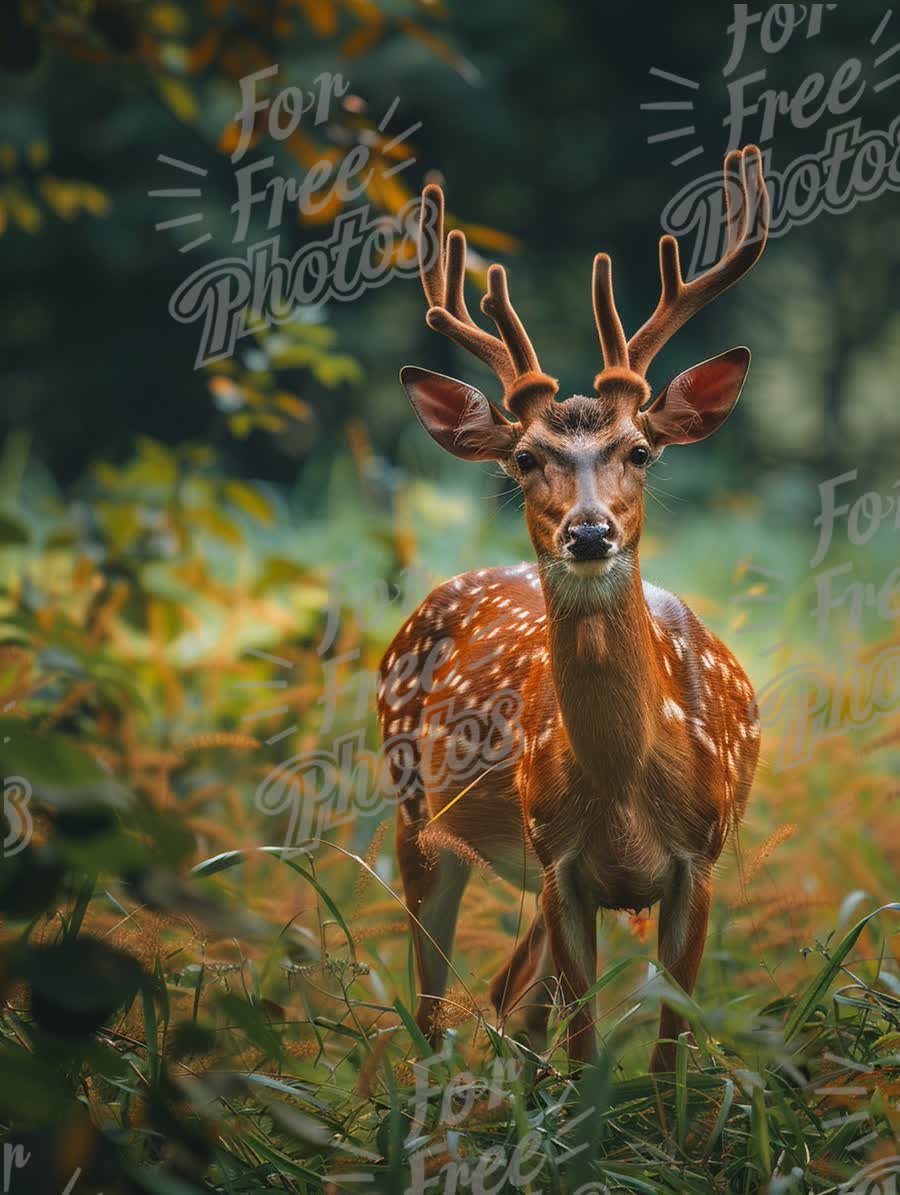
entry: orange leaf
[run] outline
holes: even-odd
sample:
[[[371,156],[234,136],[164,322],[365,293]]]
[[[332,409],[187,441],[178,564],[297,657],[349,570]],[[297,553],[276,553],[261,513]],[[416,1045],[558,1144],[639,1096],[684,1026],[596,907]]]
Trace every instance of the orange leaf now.
[[[473,63],[457,52],[437,35],[424,27],[409,19],[405,19],[398,22],[400,28],[411,37],[421,42],[437,57],[452,67],[464,79],[471,84],[480,81],[480,73]]]
[[[340,48],[340,53],[344,58],[353,59],[363,56],[375,46],[381,38],[383,33],[383,24],[371,24],[359,28],[346,39]]]
[[[522,244],[518,239],[510,235],[488,227],[476,224],[460,224],[459,226],[470,240],[486,248],[508,253],[518,253],[522,251]]]
[[[344,203],[336,189],[318,194],[313,193],[312,202],[316,207],[314,211],[301,204],[298,208],[298,221],[302,224],[308,226],[319,226],[331,223],[340,213],[343,209]],[[323,207],[318,207],[318,203],[322,203]]]
[[[196,73],[207,68],[214,59],[218,51],[222,37],[222,29],[212,29],[201,37],[188,53],[187,58],[187,69],[192,73]]]
[[[332,0],[302,0],[308,23],[318,35],[325,37],[333,35],[337,28],[337,10]]]

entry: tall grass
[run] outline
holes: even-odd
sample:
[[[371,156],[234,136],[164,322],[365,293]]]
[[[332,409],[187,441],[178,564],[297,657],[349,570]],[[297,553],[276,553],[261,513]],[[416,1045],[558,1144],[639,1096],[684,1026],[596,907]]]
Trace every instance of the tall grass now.
[[[489,502],[340,465],[342,505],[323,526],[262,489],[239,489],[197,524],[184,500],[209,508],[225,479],[183,455],[174,465],[160,446],[148,446],[130,469],[94,479],[92,525],[50,492],[27,505],[29,532],[6,543],[0,674],[4,776],[23,776],[33,788],[34,834],[28,847],[4,859],[0,895],[0,1115],[7,1143],[44,1159],[41,1179],[12,1167],[9,1190],[63,1190],[77,1170],[76,1192],[433,1190],[834,1192],[866,1166],[895,1154],[900,996],[896,955],[898,718],[821,743],[806,762],[784,770],[770,741],[739,843],[719,863],[709,941],[697,991],[689,1001],[653,966],[655,919],[606,915],[599,925],[598,1064],[575,1074],[563,1052],[564,1015],[553,1012],[549,1052],[539,1058],[501,1031],[485,995],[533,901],[489,873],[475,875],[464,900],[444,1014],[445,1050],[435,1058],[411,1019],[417,997],[408,926],[390,841],[391,809],[382,805],[289,841],[292,807],[271,773],[297,753],[332,750],[335,738],[360,731],[376,746],[367,681],[394,626],[435,576],[526,554],[523,531]],[[731,560],[697,558],[690,526],[666,527],[667,555],[685,560],[685,595],[723,632],[738,609],[730,600],[756,583]],[[675,1074],[653,1082],[646,1072],[661,999],[683,1006],[693,1033],[680,1039]],[[755,533],[741,511],[710,515],[698,538],[745,544]],[[752,637],[744,640],[756,680],[765,660]]]

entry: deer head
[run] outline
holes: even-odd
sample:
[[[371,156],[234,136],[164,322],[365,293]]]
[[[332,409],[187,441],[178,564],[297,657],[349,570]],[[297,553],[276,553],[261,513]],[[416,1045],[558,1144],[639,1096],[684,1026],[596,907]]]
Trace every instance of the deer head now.
[[[510,301],[505,271],[498,263],[490,266],[481,309],[495,324],[498,335],[489,334],[472,320],[464,299],[466,244],[463,232],[452,230],[444,242],[444,193],[433,184],[423,192],[419,246],[421,279],[429,305],[426,322],[490,366],[503,386],[503,412],[472,385],[417,367],[404,367],[400,378],[420,423],[441,447],[464,460],[495,460],[523,489],[527,526],[540,562],[567,576],[626,576],[631,570],[641,532],[646,471],[667,445],[692,443],[707,438],[725,421],[737,401],[749,368],[750,352],[744,347],[732,349],[681,373],[652,400],[646,372],[661,347],[696,312],[747,273],[763,251],[768,229],[768,202],[759,150],[752,145],[725,158],[726,245],[720,262],[689,283],[682,278],[677,240],[663,235],[659,245],[661,292],[657,307],[645,324],[627,341],[614,302],[610,256],[598,253],[593,268],[593,308],[605,366],[594,380],[595,397],[574,396],[557,402],[558,383],[541,370],[534,348]]]

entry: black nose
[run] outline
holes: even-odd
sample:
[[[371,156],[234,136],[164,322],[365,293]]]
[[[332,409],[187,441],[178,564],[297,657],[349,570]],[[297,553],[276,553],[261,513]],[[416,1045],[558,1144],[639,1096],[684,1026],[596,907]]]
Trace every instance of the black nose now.
[[[574,559],[582,561],[604,559],[609,553],[611,549],[611,529],[608,523],[584,523],[572,526],[568,529],[569,541],[567,545],[568,552]]]

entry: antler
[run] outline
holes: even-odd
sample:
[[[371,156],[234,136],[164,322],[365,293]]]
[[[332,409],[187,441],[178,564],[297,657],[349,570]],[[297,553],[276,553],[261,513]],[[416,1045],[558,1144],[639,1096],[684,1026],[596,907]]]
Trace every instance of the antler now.
[[[652,361],[663,346],[696,312],[730,287],[749,271],[761,255],[766,242],[769,224],[769,204],[759,148],[752,145],[731,152],[725,157],[724,178],[727,235],[724,254],[717,264],[689,283],[685,283],[682,275],[677,240],[671,235],[662,236],[659,243],[661,294],[657,307],[645,324],[626,343],[613,296],[610,258],[605,254],[598,254],[594,262],[593,290],[595,316],[606,368],[598,377],[597,382],[610,370],[627,370],[643,379]]]
[[[534,348],[510,301],[505,270],[500,264],[490,265],[488,272],[488,292],[481,300],[481,310],[494,321],[500,336],[493,336],[474,323],[467,309],[464,296],[466,237],[460,230],[452,230],[444,241],[444,198],[442,188],[432,183],[423,190],[418,244],[420,273],[426,297],[430,305],[426,315],[428,325],[480,359],[497,375],[504,388],[503,402],[525,424],[554,397],[559,383],[542,372]]]

